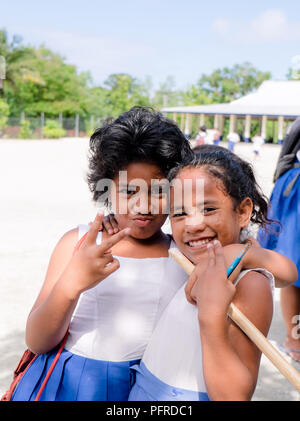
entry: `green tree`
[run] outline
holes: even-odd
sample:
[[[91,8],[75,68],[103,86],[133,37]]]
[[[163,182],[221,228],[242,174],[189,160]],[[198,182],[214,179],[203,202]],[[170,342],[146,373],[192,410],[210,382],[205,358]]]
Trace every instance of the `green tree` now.
[[[7,103],[2,99],[0,97],[0,134],[7,121],[8,116],[9,114],[9,107]]]
[[[111,115],[111,106],[107,102],[108,90],[101,86],[93,86],[86,90],[86,96],[85,101],[87,113],[88,115],[92,115],[96,117],[106,117]]]
[[[289,80],[300,80],[300,69],[298,68],[290,68],[289,67],[288,72],[286,75],[286,79]]]
[[[34,55],[34,50],[33,48],[22,45],[22,38],[18,35],[13,35],[11,43],[9,40],[7,31],[4,29],[0,29],[0,55],[5,59],[5,78],[3,82],[3,89],[0,89],[0,94],[2,97],[6,95],[7,88],[15,93],[17,92],[19,82],[25,80],[28,78],[34,79],[36,82],[40,81],[39,75],[35,70],[32,64],[32,58]]]
[[[259,86],[263,81],[271,78],[271,72],[262,72],[257,69],[248,62],[241,64],[235,64],[232,68],[226,67],[213,71],[212,74],[208,75],[203,74],[196,85],[199,93],[203,93],[209,97],[213,103],[223,103],[232,101],[251,92]]]
[[[104,83],[107,90],[106,95],[106,103],[111,116],[117,116],[122,113],[129,110],[132,106],[149,106],[150,104],[149,92],[148,90],[149,86],[128,74],[124,73],[119,73],[117,74],[113,74],[108,77]]]
[[[10,104],[12,113],[18,116],[21,111],[34,116],[44,112],[48,117],[55,116],[62,112],[66,117],[78,113],[84,116],[87,112],[88,106],[86,92],[91,81],[91,77],[89,73],[82,73],[78,74],[76,67],[65,63],[63,57],[42,46],[35,51],[35,55],[31,59],[31,63],[39,76],[38,80],[28,76],[18,83],[18,88],[17,92],[8,92],[8,101]]]
[[[169,75],[164,82],[161,83],[158,90],[154,94],[152,101],[153,107],[157,109],[160,109],[164,107],[171,107],[179,105],[181,104],[180,92],[176,90],[176,85],[174,77]]]
[[[195,85],[190,85],[186,90],[181,92],[180,94],[181,102],[182,104],[187,106],[192,105],[204,105],[213,103],[213,99],[207,95],[207,94],[200,90],[199,91],[199,87]]]

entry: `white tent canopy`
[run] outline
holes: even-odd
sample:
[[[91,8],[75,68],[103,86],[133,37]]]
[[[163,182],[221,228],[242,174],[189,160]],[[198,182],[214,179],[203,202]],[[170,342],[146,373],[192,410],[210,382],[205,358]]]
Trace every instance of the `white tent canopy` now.
[[[191,116],[200,115],[200,125],[205,115],[214,116],[218,127],[218,117],[230,117],[231,130],[234,130],[236,118],[245,117],[245,138],[249,140],[250,130],[251,118],[262,118],[262,136],[266,138],[266,125],[267,119],[278,120],[278,141],[281,142],[283,138],[283,132],[284,120],[293,120],[300,116],[300,81],[264,81],[256,91],[229,103],[193,106],[171,107],[163,107],[162,112],[175,114],[181,114],[182,119],[186,117],[185,128],[185,134],[189,129]]]

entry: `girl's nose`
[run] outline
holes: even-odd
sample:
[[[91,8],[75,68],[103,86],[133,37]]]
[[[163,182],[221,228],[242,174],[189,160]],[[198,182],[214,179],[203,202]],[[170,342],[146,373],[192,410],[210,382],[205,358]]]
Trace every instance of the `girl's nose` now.
[[[151,212],[151,203],[149,200],[148,194],[140,191],[136,196],[136,197],[131,198],[130,206],[130,211],[135,214],[150,214]]]
[[[199,231],[201,231],[205,229],[205,225],[204,218],[203,214],[198,212],[194,214],[187,217],[186,216],[185,223],[185,230],[188,232],[193,233]]]

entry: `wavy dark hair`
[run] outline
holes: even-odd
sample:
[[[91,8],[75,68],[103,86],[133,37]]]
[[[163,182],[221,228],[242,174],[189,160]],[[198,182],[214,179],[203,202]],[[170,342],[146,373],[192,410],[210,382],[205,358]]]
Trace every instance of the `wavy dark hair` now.
[[[133,107],[132,109],[124,113],[115,119],[110,119],[106,120],[101,128],[97,129],[90,138],[89,159],[89,170],[87,176],[87,180],[90,190],[93,194],[93,200],[97,201],[102,193],[97,190],[97,183],[102,179],[109,179],[113,180],[120,170],[124,169],[131,163],[140,162],[144,162],[156,164],[161,170],[165,177],[172,168],[184,160],[193,157],[193,152],[188,141],[175,123],[158,112],[154,111],[152,108],[138,107]]]
[[[245,161],[234,153],[220,146],[210,145],[201,145],[194,148],[194,157],[187,159],[170,171],[168,177],[169,181],[175,178],[180,171],[185,168],[202,167],[211,175],[221,181],[225,193],[232,197],[235,210],[243,200],[248,197],[253,201],[253,209],[250,221],[255,224],[261,225],[264,228],[275,222],[279,222],[268,218],[268,207],[270,203],[268,199],[263,193],[256,180],[251,164]]]

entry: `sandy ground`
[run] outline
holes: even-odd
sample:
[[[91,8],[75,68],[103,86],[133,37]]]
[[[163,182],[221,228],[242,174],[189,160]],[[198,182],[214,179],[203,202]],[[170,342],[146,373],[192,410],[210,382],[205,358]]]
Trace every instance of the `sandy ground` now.
[[[5,391],[11,380],[13,371],[25,347],[24,334],[26,319],[43,281],[51,252],[62,234],[80,223],[87,223],[94,218],[95,210],[85,179],[87,161],[88,139],[63,139],[61,140],[0,140],[0,192],[1,196],[0,217],[0,260],[1,264],[0,279],[1,290],[0,301],[0,396]],[[257,388],[253,400],[275,401],[279,400],[292,401],[299,400],[299,394],[295,389],[263,355]],[[272,177],[280,149],[277,145],[264,145],[260,158],[253,162],[251,144],[237,144],[235,152],[253,163],[259,182],[268,196],[272,188]],[[275,291],[275,313],[268,339],[277,347],[282,341],[285,333],[280,311],[279,290]],[[300,364],[292,363],[300,372]]]

